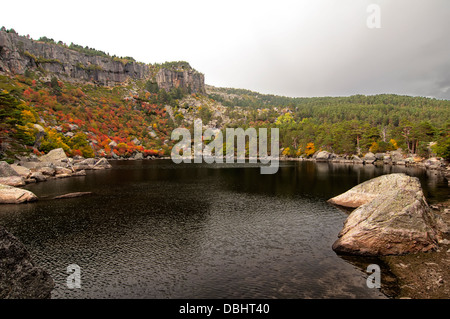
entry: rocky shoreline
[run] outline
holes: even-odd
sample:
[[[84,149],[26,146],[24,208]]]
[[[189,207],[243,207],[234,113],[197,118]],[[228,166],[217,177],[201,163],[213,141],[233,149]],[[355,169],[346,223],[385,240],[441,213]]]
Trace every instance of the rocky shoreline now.
[[[429,206],[423,195],[418,179],[402,174],[391,174],[378,177],[358,185],[348,191],[329,200],[331,204],[354,208],[345,222],[344,226],[332,248],[339,254],[368,257],[378,257],[389,269],[382,272],[382,290],[398,291],[388,295],[393,298],[432,299],[447,299],[450,295],[450,200]],[[389,286],[395,281],[395,289]]]
[[[112,168],[111,164],[104,158],[97,159],[91,158],[86,159],[82,158],[69,158],[62,149],[56,149],[39,158],[34,156],[27,158],[21,158],[17,163],[10,165],[5,162],[0,162],[0,204],[18,204],[39,200],[32,192],[19,188],[28,184],[43,182],[54,179],[59,179],[86,175],[86,170],[102,170]]]
[[[433,157],[427,159],[412,155],[404,155],[400,150],[383,153],[378,153],[374,154],[370,152],[361,157],[354,155],[339,155],[325,151],[316,152],[312,157],[280,157],[280,160],[287,161],[310,161],[322,163],[329,163],[355,165],[393,166],[406,167],[414,167],[421,168],[443,175],[450,185],[450,163],[441,158]]]

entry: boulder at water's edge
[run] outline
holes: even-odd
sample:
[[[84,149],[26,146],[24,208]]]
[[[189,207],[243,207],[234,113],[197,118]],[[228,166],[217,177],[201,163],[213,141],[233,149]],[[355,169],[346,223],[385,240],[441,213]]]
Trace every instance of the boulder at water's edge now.
[[[337,239],[331,248],[338,253],[367,256],[398,255],[436,250],[438,241],[441,237],[443,231],[448,231],[440,218],[436,216],[428,205],[424,196],[418,179],[404,174],[392,174],[382,176],[366,182],[335,198],[331,202],[344,206],[355,207],[358,202],[360,206],[349,215]]]
[[[33,193],[27,190],[6,185],[0,184],[0,204],[17,204],[35,201],[38,200],[37,196]]]
[[[419,191],[421,188],[419,181],[404,174],[400,173],[400,174],[383,175],[362,183],[356,186],[344,193],[330,199],[329,202],[336,205],[353,208],[356,208],[371,201],[381,194],[389,191],[402,189],[405,190],[414,190]]]

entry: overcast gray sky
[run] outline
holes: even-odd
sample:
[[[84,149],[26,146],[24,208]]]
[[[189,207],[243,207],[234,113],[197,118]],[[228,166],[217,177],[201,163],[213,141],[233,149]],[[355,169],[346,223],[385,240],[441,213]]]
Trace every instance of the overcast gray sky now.
[[[0,13],[0,24],[36,39],[43,35],[68,43],[72,42],[120,56],[133,56],[136,60],[148,63],[183,60],[204,74],[206,83],[214,86],[243,88],[265,93],[293,96],[340,96],[344,95],[390,93],[450,99],[450,0],[270,0],[173,0],[159,1],[117,0],[39,1],[22,0],[3,3]],[[379,4],[381,28],[368,28],[367,20],[372,13],[366,10],[370,4]]]

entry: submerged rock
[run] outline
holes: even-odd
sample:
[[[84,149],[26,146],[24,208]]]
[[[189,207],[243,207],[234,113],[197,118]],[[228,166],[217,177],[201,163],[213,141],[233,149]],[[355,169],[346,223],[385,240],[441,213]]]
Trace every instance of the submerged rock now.
[[[360,207],[349,215],[336,241],[331,248],[338,253],[370,256],[389,255],[398,255],[410,253],[427,252],[437,249],[438,241],[444,231],[448,231],[445,224],[434,214],[428,205],[422,191],[418,178],[408,176],[404,174],[392,174],[379,177],[358,185],[347,192],[330,200],[331,203],[340,203],[339,205],[350,207]]]
[[[73,193],[70,193],[54,197],[53,199],[61,199],[74,198],[83,196],[90,195],[93,193],[91,192],[77,192]]]
[[[4,228],[0,225],[0,299],[45,299],[50,298],[52,289],[54,288],[54,281],[46,271],[38,267],[36,267],[24,245]]]

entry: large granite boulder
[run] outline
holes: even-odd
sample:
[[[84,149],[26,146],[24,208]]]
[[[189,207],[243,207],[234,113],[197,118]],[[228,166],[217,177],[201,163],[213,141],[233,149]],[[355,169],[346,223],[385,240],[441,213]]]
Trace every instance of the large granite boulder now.
[[[88,158],[86,159],[85,159],[77,163],[79,165],[87,165],[87,166],[91,165],[95,165],[95,164],[97,160],[94,158]]]
[[[0,184],[16,187],[17,186],[22,186],[26,185],[24,180],[9,164],[4,161],[0,161]]]
[[[14,164],[10,166],[22,177],[26,179],[27,178],[32,174],[31,170],[23,166],[18,165]]]
[[[410,190],[414,190],[418,191],[420,187],[420,184],[417,179],[410,177],[402,173],[397,174],[384,175],[362,183],[356,186],[344,193],[330,199],[329,202],[336,205],[353,208],[356,208],[371,201],[381,194],[390,191],[399,189]]]
[[[36,267],[29,253],[23,244],[15,237],[0,225],[0,299],[46,299],[51,297],[51,292],[54,287],[54,281],[46,271],[38,267]]]
[[[436,169],[440,168],[442,163],[441,162],[438,158],[434,157],[432,158],[430,158],[424,161],[424,166],[429,169]]]
[[[373,164],[376,160],[377,159],[375,155],[371,152],[369,152],[365,154],[363,158],[364,163],[369,164]]]
[[[99,159],[89,158],[77,163],[73,166],[73,170],[76,172],[84,170],[108,169],[112,167],[109,163],[107,159],[103,158]]]
[[[42,156],[38,159],[42,162],[50,162],[54,163],[56,162],[67,161],[67,156],[62,148],[57,148],[59,149],[54,149],[45,155]]]
[[[55,169],[51,167],[42,167],[38,169],[38,173],[39,172],[46,176],[54,176],[55,174]]]
[[[59,167],[55,167],[55,174],[58,175],[63,174],[67,174],[69,175],[73,173],[73,171],[72,170],[68,168],[61,167],[57,166]]]
[[[9,177],[0,177],[0,184],[16,187],[19,186],[23,186],[26,184],[24,179],[20,176],[11,176]]]
[[[107,169],[112,168],[111,164],[110,164],[106,158],[102,158],[100,159],[96,162],[94,166],[97,167],[101,167]]]
[[[359,156],[355,155],[354,154],[351,158],[353,163],[356,164],[363,164],[364,162]]]
[[[19,175],[8,163],[4,161],[0,161],[0,178],[5,177],[19,176]]]
[[[349,204],[343,206],[355,207],[356,203],[360,203],[359,207],[350,214],[332,247],[336,253],[369,256],[392,255],[398,255],[410,253],[427,252],[437,249],[438,240],[442,237],[442,233],[448,231],[447,226],[436,216],[428,205],[424,196],[418,179],[404,174],[393,174],[382,176],[366,182],[329,201],[334,203]],[[354,199],[350,200],[353,195]]]
[[[143,154],[139,152],[137,152],[133,157],[133,159],[138,160],[143,160],[144,158]]]
[[[391,160],[394,164],[403,162],[404,157],[403,156],[402,151],[399,149],[395,151],[392,151],[389,153],[390,157]]]
[[[33,172],[30,177],[30,179],[34,179],[37,182],[43,182],[47,180],[47,177],[45,176],[40,172]]]
[[[7,185],[0,184],[0,204],[17,204],[35,201],[38,199],[36,195],[31,192],[30,191],[19,188],[14,187]]]
[[[332,154],[326,151],[319,151],[319,152],[315,154],[315,160],[320,162],[321,161],[327,161],[332,158]]]

